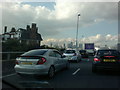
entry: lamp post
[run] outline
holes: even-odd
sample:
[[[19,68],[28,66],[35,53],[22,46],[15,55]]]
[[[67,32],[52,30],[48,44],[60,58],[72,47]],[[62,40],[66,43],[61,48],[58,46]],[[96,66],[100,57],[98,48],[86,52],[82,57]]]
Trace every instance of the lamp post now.
[[[79,22],[79,18],[80,14],[78,14],[77,19],[77,26],[76,39],[76,50],[78,50],[78,32]]]

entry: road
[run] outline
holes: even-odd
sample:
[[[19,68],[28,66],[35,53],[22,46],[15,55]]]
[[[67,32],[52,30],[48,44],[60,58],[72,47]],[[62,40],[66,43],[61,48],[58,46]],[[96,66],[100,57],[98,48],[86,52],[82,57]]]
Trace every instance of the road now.
[[[26,75],[17,75],[14,71],[14,73],[3,76],[3,80],[8,82],[18,87],[35,88],[42,88],[40,87],[47,88],[110,88],[119,88],[120,90],[120,76],[117,72],[105,71],[107,72],[92,73],[92,58],[91,56],[90,60],[85,59],[78,63],[72,62],[70,64],[70,68],[67,70],[63,70],[59,72],[57,72],[54,78],[50,79],[49,80],[46,76],[42,76]],[[3,88],[6,87],[5,83],[4,85],[3,83]]]

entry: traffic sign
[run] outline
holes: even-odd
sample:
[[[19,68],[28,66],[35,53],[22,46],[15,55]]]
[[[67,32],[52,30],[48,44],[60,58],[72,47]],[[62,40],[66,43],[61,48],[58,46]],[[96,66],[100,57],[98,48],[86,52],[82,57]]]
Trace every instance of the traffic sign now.
[[[94,49],[94,43],[85,43],[85,49]]]

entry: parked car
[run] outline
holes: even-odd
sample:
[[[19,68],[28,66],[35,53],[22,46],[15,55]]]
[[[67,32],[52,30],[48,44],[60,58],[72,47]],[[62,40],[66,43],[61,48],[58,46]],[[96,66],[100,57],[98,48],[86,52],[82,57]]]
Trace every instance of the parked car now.
[[[65,50],[64,54],[63,52],[64,57],[65,55],[69,62],[70,61],[74,61],[79,62],[81,60],[81,56],[79,52],[75,50]]]
[[[78,51],[80,52],[82,58],[88,58],[89,57],[87,52],[85,51],[87,50],[82,50]]]
[[[33,74],[44,75],[48,75],[50,78],[54,76],[56,71],[58,71],[64,68],[69,68],[69,63],[62,55],[58,50],[52,49],[34,49],[36,50],[31,50],[23,54],[16,58],[16,63],[15,68],[14,66],[16,72],[22,74]]]
[[[99,70],[99,69],[106,70],[108,69],[113,70],[120,70],[120,54],[117,50],[107,49],[104,49],[96,51],[96,53],[94,57],[94,59],[92,65],[92,71],[95,72]]]

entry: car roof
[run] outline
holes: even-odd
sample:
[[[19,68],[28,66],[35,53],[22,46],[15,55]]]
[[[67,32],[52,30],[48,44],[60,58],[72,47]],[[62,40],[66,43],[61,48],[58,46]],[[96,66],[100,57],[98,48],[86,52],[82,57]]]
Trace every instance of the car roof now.
[[[115,49],[98,49],[101,50],[117,50]]]
[[[55,49],[32,49],[36,51],[37,50],[41,50],[52,51],[59,51]],[[30,51],[32,51],[31,49]]]

